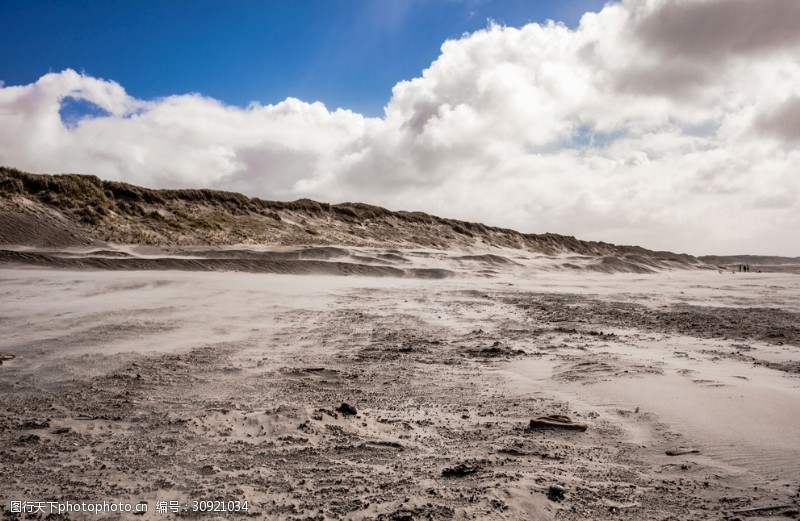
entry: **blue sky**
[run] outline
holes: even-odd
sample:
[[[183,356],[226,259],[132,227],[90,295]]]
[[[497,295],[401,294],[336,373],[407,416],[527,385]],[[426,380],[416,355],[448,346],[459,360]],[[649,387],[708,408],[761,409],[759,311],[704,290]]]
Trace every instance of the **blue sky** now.
[[[290,96],[309,101],[322,101],[330,108],[345,107],[370,116],[380,116],[397,81],[417,77],[438,55],[442,42],[485,27],[489,18],[507,26],[521,26],[528,22],[555,19],[574,27],[585,10],[598,10],[604,3],[598,0],[559,1],[487,0],[324,0],[261,1],[243,0],[219,1],[68,1],[2,0],[0,10],[4,44],[0,48],[0,79],[7,85],[29,84],[48,71],[57,72],[69,68],[122,84],[131,95],[144,99],[195,92],[241,107],[252,101],[271,104]]]

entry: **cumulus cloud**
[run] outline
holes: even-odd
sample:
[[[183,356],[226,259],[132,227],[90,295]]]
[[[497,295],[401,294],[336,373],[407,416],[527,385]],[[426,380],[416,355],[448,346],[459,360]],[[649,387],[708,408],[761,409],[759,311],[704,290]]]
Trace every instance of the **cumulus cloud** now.
[[[0,163],[43,172],[76,171],[157,187],[215,187],[268,198],[310,197],[328,201],[360,201],[507,226],[530,232],[556,232],[592,239],[697,253],[757,252],[800,255],[800,182],[793,173],[799,163],[800,51],[800,3],[782,0],[625,0],[584,16],[575,30],[554,22],[514,28],[495,25],[443,44],[440,55],[420,76],[395,85],[383,118],[368,118],[353,112],[290,98],[274,105],[229,106],[198,94],[152,100],[134,99],[117,83],[68,71],[48,74],[28,86],[0,86]],[[82,100],[103,109],[67,123],[59,112],[66,99]]]

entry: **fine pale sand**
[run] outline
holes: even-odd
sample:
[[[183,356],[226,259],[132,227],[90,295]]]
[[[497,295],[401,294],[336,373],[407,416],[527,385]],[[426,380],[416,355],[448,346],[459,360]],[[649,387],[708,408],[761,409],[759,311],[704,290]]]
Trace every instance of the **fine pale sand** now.
[[[76,271],[73,267],[0,269],[0,353],[7,355],[0,366],[0,506],[8,517],[11,500],[148,502],[150,512],[134,519],[171,519],[177,514],[155,512],[157,501],[248,500],[249,517],[272,519],[740,519],[798,519],[800,471],[800,276],[777,273],[730,274],[709,270],[647,274],[546,271],[485,257],[459,259],[447,266],[456,276],[419,278],[178,271]],[[242,513],[186,513],[179,517],[244,518]],[[551,416],[552,428],[532,428],[531,419]],[[558,427],[561,415],[587,430]],[[419,269],[442,268],[420,262]]]

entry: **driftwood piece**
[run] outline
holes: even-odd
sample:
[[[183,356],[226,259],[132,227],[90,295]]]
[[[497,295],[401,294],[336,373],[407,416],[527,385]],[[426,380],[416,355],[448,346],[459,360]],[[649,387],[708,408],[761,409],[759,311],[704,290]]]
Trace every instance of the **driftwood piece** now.
[[[767,515],[778,515],[787,517],[797,515],[799,512],[797,506],[789,504],[785,505],[780,505],[759,507],[737,510],[733,511],[734,514],[744,515],[745,517]]]
[[[543,416],[530,420],[529,428],[530,430],[543,429],[561,429],[581,431],[584,431],[589,427],[585,424],[572,422],[572,419],[564,415],[549,415],[547,416]]]
[[[688,454],[699,454],[701,450],[680,447],[679,448],[666,450],[666,454],[670,456],[678,456]]]

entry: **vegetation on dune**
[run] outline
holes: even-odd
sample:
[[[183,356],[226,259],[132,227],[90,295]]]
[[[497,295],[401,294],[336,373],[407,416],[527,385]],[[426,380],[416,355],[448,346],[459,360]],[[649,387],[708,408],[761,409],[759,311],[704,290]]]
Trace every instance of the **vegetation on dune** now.
[[[39,206],[39,214],[54,213],[96,239],[120,243],[141,243],[158,245],[225,244],[248,243],[283,245],[306,244],[330,244],[437,248],[490,247],[509,247],[547,254],[568,253],[595,255],[633,254],[691,262],[696,261],[693,257],[663,252],[652,252],[639,247],[617,246],[601,242],[590,242],[555,234],[524,234],[508,229],[434,216],[422,212],[394,211],[363,203],[332,204],[305,199],[293,201],[269,201],[232,192],[207,189],[149,189],[122,182],[103,180],[93,175],[66,174],[58,175],[31,174],[12,168],[0,166],[0,211],[32,212],[30,205],[19,203],[24,199]]]

